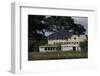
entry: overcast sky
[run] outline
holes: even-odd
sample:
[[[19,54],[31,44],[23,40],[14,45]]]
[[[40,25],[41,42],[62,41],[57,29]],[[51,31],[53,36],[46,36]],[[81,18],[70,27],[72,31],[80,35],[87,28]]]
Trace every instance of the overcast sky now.
[[[88,33],[88,17],[84,17],[74,16],[72,18],[74,19],[75,23],[83,25],[86,30],[87,30],[86,33],[87,35]]]

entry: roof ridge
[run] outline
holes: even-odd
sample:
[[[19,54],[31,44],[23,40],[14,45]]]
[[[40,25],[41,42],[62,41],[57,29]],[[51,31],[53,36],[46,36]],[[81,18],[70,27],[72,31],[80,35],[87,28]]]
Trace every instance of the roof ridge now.
[[[60,30],[48,36],[48,39],[52,40],[55,39],[62,39],[66,37],[67,35],[67,37],[71,37],[72,35],[72,33],[66,30]]]

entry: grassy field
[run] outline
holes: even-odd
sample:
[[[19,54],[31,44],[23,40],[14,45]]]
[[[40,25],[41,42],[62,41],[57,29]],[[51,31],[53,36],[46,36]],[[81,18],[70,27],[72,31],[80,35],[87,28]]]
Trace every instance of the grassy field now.
[[[84,53],[79,51],[63,51],[61,52],[29,52],[28,54],[28,58],[29,62],[31,60],[47,60],[60,59],[73,59],[84,58],[88,58],[88,55],[85,51]]]

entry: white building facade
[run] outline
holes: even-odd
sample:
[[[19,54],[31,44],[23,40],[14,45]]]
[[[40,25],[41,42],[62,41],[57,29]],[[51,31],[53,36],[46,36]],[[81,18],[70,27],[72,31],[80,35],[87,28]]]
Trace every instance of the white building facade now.
[[[39,47],[39,51],[42,52],[48,52],[61,51],[81,51],[80,44],[80,42],[83,42],[87,40],[87,36],[85,35],[72,35],[71,37],[62,39],[54,39],[48,40],[48,44],[44,45]]]

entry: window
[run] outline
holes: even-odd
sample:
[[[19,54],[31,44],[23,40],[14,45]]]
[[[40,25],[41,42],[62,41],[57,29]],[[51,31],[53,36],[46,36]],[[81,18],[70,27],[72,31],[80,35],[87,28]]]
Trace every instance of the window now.
[[[55,41],[54,44],[56,44]]]
[[[56,47],[56,50],[58,50],[58,47]]]
[[[64,42],[60,43],[63,44],[63,43]]]
[[[66,42],[63,43],[66,44]]]
[[[49,47],[49,50],[52,50],[52,47]]]
[[[58,43],[61,44],[61,42]]]
[[[76,37],[74,37],[74,40],[76,40]]]
[[[52,50],[55,50],[55,47],[52,47]]]
[[[47,47],[45,47],[45,50],[47,50]]]
[[[50,47],[48,47],[48,50],[50,50]]]
[[[58,41],[57,44],[59,44]]]

